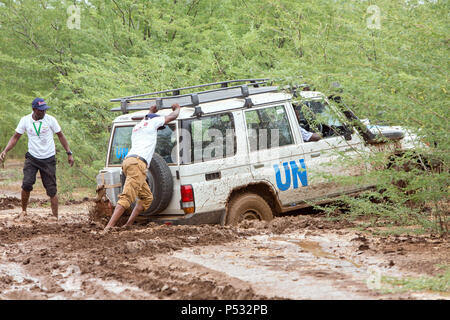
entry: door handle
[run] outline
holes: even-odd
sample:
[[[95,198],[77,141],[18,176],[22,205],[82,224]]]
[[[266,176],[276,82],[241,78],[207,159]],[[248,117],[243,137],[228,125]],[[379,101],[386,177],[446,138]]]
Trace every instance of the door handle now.
[[[264,167],[264,164],[255,164],[254,167],[256,169]]]
[[[313,153],[315,154],[311,154],[311,158],[319,157],[320,155],[320,153]]]
[[[221,177],[221,172],[215,172],[206,174],[205,173],[205,177],[206,181],[218,179],[222,178]]]

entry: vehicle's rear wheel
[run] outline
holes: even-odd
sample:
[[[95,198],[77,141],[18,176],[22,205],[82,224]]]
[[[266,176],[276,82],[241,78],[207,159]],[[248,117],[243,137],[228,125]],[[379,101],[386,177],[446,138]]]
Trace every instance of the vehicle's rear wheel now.
[[[229,204],[227,213],[226,224],[231,225],[236,225],[244,220],[260,220],[269,221],[273,219],[273,215],[271,207],[267,203],[262,197],[256,194],[252,193],[245,193],[240,195],[233,197]]]

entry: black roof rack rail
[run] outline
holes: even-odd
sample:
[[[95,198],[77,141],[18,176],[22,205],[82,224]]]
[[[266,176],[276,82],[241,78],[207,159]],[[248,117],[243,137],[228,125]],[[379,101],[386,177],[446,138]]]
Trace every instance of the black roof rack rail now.
[[[167,93],[172,93],[172,96],[176,96],[180,95],[180,90],[186,90],[199,88],[211,86],[220,85],[221,88],[226,88],[229,84],[233,83],[242,82],[249,82],[258,86],[262,82],[267,82],[268,78],[256,78],[254,79],[240,79],[224,81],[211,83],[192,86],[187,87],[177,88],[160,91],[124,97],[112,99],[109,101],[114,102],[119,102],[124,99],[126,100],[133,101],[133,98],[162,94]],[[259,82],[258,84],[255,82]]]
[[[206,84],[189,87],[172,89],[139,95],[119,98],[110,100],[113,102],[121,102],[120,107],[112,108],[111,111],[122,111],[122,113],[126,113],[130,111],[148,110],[151,105],[156,105],[158,110],[163,109],[170,109],[172,104],[177,103],[182,107],[195,107],[194,116],[201,116],[203,113],[198,104],[217,101],[234,98],[246,98],[251,95],[270,92],[275,92],[280,89],[275,86],[259,86],[266,85],[268,79],[240,79]],[[181,90],[206,87],[220,85],[220,88],[184,94],[179,94]],[[161,97],[149,97],[143,98],[141,97],[161,94],[170,92],[174,93],[174,95]],[[238,82],[246,82],[245,84],[232,86],[230,87],[227,85]]]

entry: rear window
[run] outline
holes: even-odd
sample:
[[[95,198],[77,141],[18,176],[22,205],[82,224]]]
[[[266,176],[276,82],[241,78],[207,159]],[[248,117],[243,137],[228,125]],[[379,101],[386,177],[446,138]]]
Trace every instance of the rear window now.
[[[116,126],[113,132],[113,138],[109,156],[109,165],[120,165],[128,153],[131,148],[131,137],[133,125],[128,126]],[[176,144],[175,129],[175,124],[165,125],[164,129],[158,130],[157,144],[154,151],[159,154],[168,164],[172,164],[176,163],[176,153],[175,148]]]
[[[181,120],[180,145],[180,163],[187,164],[197,162],[201,162],[229,157],[236,155],[236,142],[234,120],[231,113],[225,113],[209,116],[204,116],[200,118]]]

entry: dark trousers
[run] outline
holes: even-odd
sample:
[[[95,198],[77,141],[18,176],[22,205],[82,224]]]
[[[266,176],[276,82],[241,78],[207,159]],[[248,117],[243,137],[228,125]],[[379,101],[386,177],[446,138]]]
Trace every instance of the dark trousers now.
[[[24,176],[22,185],[22,189],[28,192],[33,191],[33,186],[36,181],[36,175],[38,170],[39,170],[42,182],[46,190],[47,195],[51,197],[55,196],[57,192],[56,175],[56,160],[55,156],[45,159],[39,159],[35,158],[27,152],[25,156],[26,160],[24,165],[23,172]]]

